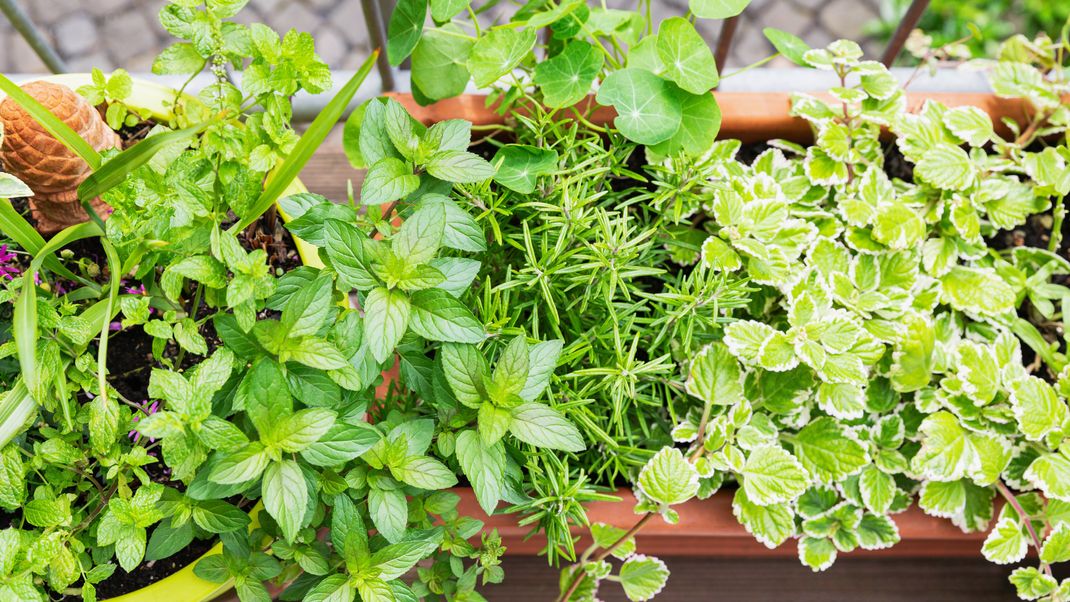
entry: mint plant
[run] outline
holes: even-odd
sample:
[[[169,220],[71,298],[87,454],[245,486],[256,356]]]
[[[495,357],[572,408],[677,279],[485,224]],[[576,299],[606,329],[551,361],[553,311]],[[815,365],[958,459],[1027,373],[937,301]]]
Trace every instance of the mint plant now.
[[[111,125],[149,133],[129,149],[95,156],[73,132],[3,77],[0,86],[95,169],[78,192],[85,200],[99,195],[114,209],[105,224],[99,214],[44,241],[7,199],[33,194],[10,175],[0,176],[0,228],[31,255],[18,274],[7,272],[4,296],[13,304],[13,340],[2,344],[3,356],[17,358],[22,372],[2,398],[3,483],[0,501],[11,522],[3,532],[3,594],[14,599],[41,600],[50,592],[77,593],[87,600],[116,595],[115,577],[135,580],[140,564],[171,557],[198,540],[225,539],[225,554],[208,559],[197,571],[208,579],[234,577],[243,600],[266,598],[265,579],[325,574],[323,547],[311,534],[325,516],[321,495],[331,500],[351,487],[337,471],[374,447],[384,433],[364,423],[364,409],[380,367],[370,376],[349,362],[363,343],[361,318],[338,305],[344,297],[327,274],[298,287],[275,271],[281,252],[242,230],[269,209],[337,118],[370,69],[369,61],[300,138],[291,127],[289,97],[298,90],[322,91],[331,80],[308,35],[292,31],[282,38],[262,25],[244,26],[229,21],[245,3],[171,3],[160,12],[164,27],[184,40],[161,54],[153,69],[159,73],[195,75],[210,64],[215,80],[198,99],[175,93],[171,120],[152,123],[130,105],[136,84],[121,70],[106,78],[98,72],[82,92],[105,108]],[[438,490],[456,481],[446,467],[416,452],[385,462],[399,478]],[[447,498],[432,508],[448,522],[450,537],[470,537],[472,526],[455,515]],[[242,90],[228,82],[225,65],[248,66]],[[500,573],[492,551],[471,572]],[[475,548],[456,545],[458,556],[479,558]],[[427,537],[438,545],[443,527]],[[373,475],[386,491],[389,477]],[[79,253],[64,248],[79,242]]]

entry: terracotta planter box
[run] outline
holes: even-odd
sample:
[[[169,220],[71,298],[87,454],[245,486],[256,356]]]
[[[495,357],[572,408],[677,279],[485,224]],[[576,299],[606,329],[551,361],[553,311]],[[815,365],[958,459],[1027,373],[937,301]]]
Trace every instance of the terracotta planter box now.
[[[769,549],[753,538],[733,516],[731,504],[734,490],[728,487],[706,500],[693,500],[675,507],[681,519],[677,525],[670,525],[657,518],[649,522],[637,536],[638,552],[662,556],[756,558],[798,557],[797,547],[791,539],[775,549]],[[901,541],[890,549],[870,551],[859,549],[849,554],[853,557],[916,558],[932,557],[978,559],[986,533],[964,533],[948,520],[927,515],[914,505],[905,512],[892,516],[900,531]],[[458,509],[462,515],[471,516],[484,521],[487,529],[497,529],[510,556],[534,556],[542,549],[546,540],[540,536],[525,539],[531,528],[519,526],[516,514],[497,514],[489,517],[481,510],[472,490],[468,488],[454,488],[461,499]],[[640,518],[632,510],[636,500],[630,488],[616,491],[621,502],[594,502],[587,506],[589,521],[601,522],[627,529]],[[580,552],[591,543],[585,529],[577,529],[575,534],[583,536],[576,549]]]
[[[723,139],[739,139],[745,143],[761,142],[778,138],[804,143],[812,140],[810,124],[803,119],[789,116],[790,93],[714,92],[722,113],[722,125],[718,138]],[[467,119],[476,125],[488,125],[504,123],[504,118],[486,105],[487,96],[468,94],[440,101],[427,106],[420,106],[410,94],[392,93],[387,95],[401,102],[415,118],[426,124],[453,118]],[[1027,101],[1016,99],[1003,99],[992,94],[976,93],[907,93],[908,111],[917,112],[927,99],[938,101],[950,107],[967,105],[979,107],[991,116],[997,133],[1005,137],[1010,131],[1002,122],[1002,118],[1008,117],[1021,122],[1034,111]],[[612,107],[597,107],[591,119],[596,125],[610,123],[616,115]],[[595,102],[590,96],[583,104]]]
[[[641,552],[655,555],[705,557],[766,558],[797,557],[797,548],[790,540],[776,549],[769,549],[754,539],[733,516],[731,502],[734,491],[726,488],[707,500],[693,500],[676,508],[680,516],[679,525],[669,525],[658,519],[651,521],[637,536]],[[721,139],[734,138],[749,143],[778,138],[804,143],[812,142],[812,129],[806,120],[789,116],[790,93],[715,92],[722,114]],[[987,533],[964,533],[947,519],[933,517],[915,506],[893,517],[899,528],[901,541],[891,548],[877,551],[857,550],[851,556],[895,558],[980,558],[980,549]],[[919,111],[926,100],[938,101],[950,107],[967,105],[979,107],[991,116],[997,132],[1004,137],[1010,133],[1002,119],[1026,120],[1035,110],[1023,100],[1001,98],[987,93],[907,93],[908,111]],[[428,125],[446,119],[463,118],[477,125],[502,124],[506,119],[487,106],[487,96],[468,94],[440,101],[428,106],[420,106],[410,94],[391,93],[415,118]],[[510,556],[537,555],[546,542],[541,536],[525,539],[531,528],[519,526],[517,514],[486,515],[480,508],[470,488],[454,488],[461,498],[459,512],[484,520],[487,529],[497,529]],[[626,529],[639,518],[632,510],[636,500],[630,489],[617,491],[620,502],[598,502],[587,505],[590,522],[602,522]],[[612,122],[616,112],[610,107],[596,107],[591,120],[598,125]],[[591,543],[584,530],[576,530],[583,538],[576,548],[582,550]],[[594,103],[590,96],[584,103]]]

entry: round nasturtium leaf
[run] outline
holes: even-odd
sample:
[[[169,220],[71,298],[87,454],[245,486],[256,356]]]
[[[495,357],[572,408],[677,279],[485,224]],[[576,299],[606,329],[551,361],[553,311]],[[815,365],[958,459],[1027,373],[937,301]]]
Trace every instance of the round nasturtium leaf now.
[[[679,16],[665,20],[661,25],[657,37],[656,49],[664,70],[664,76],[670,79],[683,89],[694,94],[704,94],[717,85],[719,77],[713,55],[708,46],[689,21]]]
[[[551,174],[557,169],[558,155],[556,151],[527,145],[510,144],[499,149],[491,162],[497,169],[494,180],[506,187],[522,194],[530,194],[535,190],[537,176]]]
[[[514,69],[532,49],[536,40],[536,33],[534,29],[516,30],[518,29],[501,27],[492,29],[476,41],[468,57],[467,66],[476,85],[480,87],[489,86]]]
[[[804,59],[804,55],[811,49],[803,40],[796,36],[787,32],[771,27],[763,28],[763,34],[775,48],[779,53],[796,65],[804,67],[810,67],[809,63]]]
[[[600,104],[613,106],[618,114],[613,125],[628,139],[643,145],[654,145],[669,139],[677,132],[682,119],[681,99],[676,94],[678,89],[675,85],[646,70],[633,68],[627,68],[610,74],[604,81],[597,94],[597,100]]]
[[[653,147],[652,150],[660,155],[669,156],[682,152],[692,156],[700,155],[709,149],[715,141],[721,125],[721,113],[714,95],[707,93],[695,95],[678,89],[677,94],[681,99],[681,109],[682,113],[681,124],[675,134],[668,140]]]
[[[432,17],[437,23],[442,23],[450,20],[463,10],[469,6],[471,0],[430,0],[430,5]],[[425,2],[428,0],[419,0]]]
[[[736,16],[742,13],[749,4],[751,0],[690,0],[689,7],[692,13],[701,18],[710,19],[725,19]]]
[[[398,66],[411,54],[421,39],[427,12],[427,0],[399,0],[390,18],[388,27],[387,55],[391,65]]]
[[[658,35],[652,35],[643,38],[638,44],[630,48],[628,53],[626,66],[631,67],[644,69],[660,76],[664,75],[665,69],[658,54],[657,47]]]
[[[415,88],[419,89],[426,100],[434,101],[459,95],[463,92],[470,78],[470,74],[466,63],[474,42],[464,36],[458,35],[460,29],[447,24],[441,28],[427,31],[420,40],[412,55],[412,81]]]
[[[570,44],[559,54],[536,65],[534,73],[534,82],[542,91],[544,104],[553,108],[563,108],[580,102],[589,92],[594,81],[603,65],[604,59],[602,54],[589,43],[578,41]]]

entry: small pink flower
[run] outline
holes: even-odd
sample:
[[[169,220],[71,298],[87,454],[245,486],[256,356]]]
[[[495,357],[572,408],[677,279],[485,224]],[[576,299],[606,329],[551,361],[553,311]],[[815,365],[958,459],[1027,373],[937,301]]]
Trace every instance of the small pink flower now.
[[[154,414],[159,410],[159,401],[154,401],[147,409],[143,408],[139,410],[143,416],[148,416]],[[135,429],[129,432],[128,436],[133,439],[135,443],[140,441],[141,433]],[[135,422],[139,421],[141,416],[136,415],[132,418]],[[149,438],[150,442],[155,442],[155,438]],[[148,402],[146,400],[143,404]]]
[[[15,264],[16,256],[13,252],[9,251],[7,245],[0,245],[0,277],[10,280],[22,272]]]

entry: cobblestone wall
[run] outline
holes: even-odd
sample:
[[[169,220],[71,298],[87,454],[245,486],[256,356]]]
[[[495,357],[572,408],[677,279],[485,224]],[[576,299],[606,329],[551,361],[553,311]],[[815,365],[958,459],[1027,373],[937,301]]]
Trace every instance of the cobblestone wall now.
[[[157,15],[163,0],[19,0],[67,61],[72,71],[84,71],[94,66],[107,70],[120,66],[132,71],[147,71],[156,53],[170,43],[170,37],[159,25]],[[771,48],[761,35],[761,28],[771,26],[795,33],[816,47],[839,37],[860,38],[863,25],[878,14],[878,0],[754,0],[741,21],[729,63],[736,65],[747,64],[770,54]],[[313,32],[317,41],[317,51],[334,68],[351,69],[360,64],[370,50],[359,0],[252,0],[241,15],[241,20],[264,22],[281,31],[291,28]],[[46,72],[45,67],[7,22],[0,16],[0,72]],[[686,13],[687,0],[654,0],[655,9],[662,18]],[[720,22],[700,22],[699,28],[711,42],[716,40]],[[874,55],[880,51],[879,43],[867,42],[867,50]],[[613,5],[634,6],[636,0],[616,0]]]

